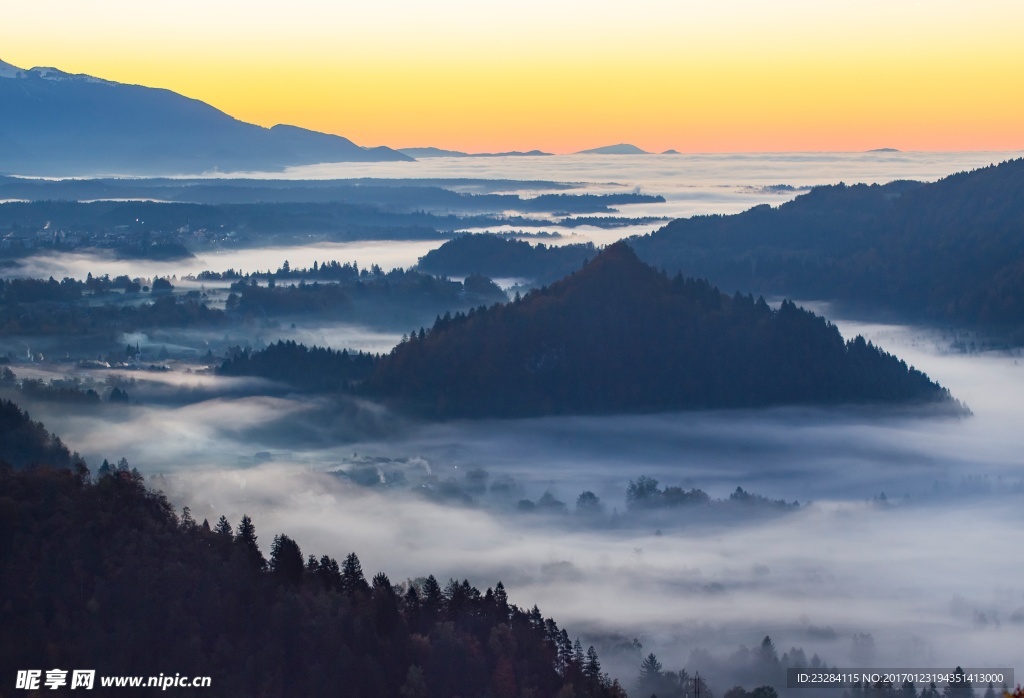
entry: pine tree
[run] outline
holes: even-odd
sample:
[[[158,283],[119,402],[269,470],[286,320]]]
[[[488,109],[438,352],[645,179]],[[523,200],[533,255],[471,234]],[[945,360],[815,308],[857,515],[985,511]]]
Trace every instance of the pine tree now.
[[[319,578],[325,589],[332,589],[337,590],[341,588],[341,573],[340,568],[336,560],[324,554],[320,559],[317,572]]]
[[[254,523],[248,515],[243,515],[239,525],[234,539],[236,544],[241,545],[255,570],[262,570],[266,566],[266,562],[258,546]]]
[[[352,552],[346,558],[342,564],[341,575],[341,590],[346,593],[350,594],[359,591],[367,591],[369,588],[362,571],[360,562],[356,554]]]
[[[586,661],[583,670],[585,676],[592,681],[600,682],[601,678],[601,667],[596,650],[592,645],[587,649]]]
[[[442,608],[444,602],[443,593],[435,577],[431,575],[427,577],[422,586],[422,607],[438,613]]]
[[[296,586],[301,585],[304,566],[301,550],[296,542],[285,534],[278,534],[273,541],[269,565],[270,571],[283,582]]]
[[[647,657],[642,662],[637,680],[638,695],[643,696],[648,696],[657,691],[661,683],[663,666],[658,660],[654,653],[649,653]]]
[[[507,593],[501,581],[498,581],[494,590],[494,597],[496,605],[503,618],[507,618],[509,611],[509,609]]]
[[[180,528],[185,531],[195,531],[198,527],[192,515],[189,507],[185,506],[183,509],[180,521]]]
[[[570,669],[574,658],[572,641],[564,627],[560,632],[558,643],[558,658],[562,673],[565,675]]]
[[[223,514],[219,519],[217,524],[214,530],[216,534],[229,538],[233,538],[232,526]]]
[[[403,598],[406,609],[411,613],[415,613],[418,609],[420,604],[419,595],[414,585],[410,584],[409,585]]]

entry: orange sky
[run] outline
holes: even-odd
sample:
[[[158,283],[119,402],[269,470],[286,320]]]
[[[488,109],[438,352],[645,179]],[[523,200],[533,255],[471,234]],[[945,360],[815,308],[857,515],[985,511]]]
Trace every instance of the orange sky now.
[[[300,0],[287,4],[253,0],[152,0],[148,2],[39,0],[6,9],[0,32],[0,59],[24,67],[47,65],[115,80],[169,88],[212,104],[239,118],[263,125],[290,123],[343,135],[363,145],[432,146],[472,151],[541,149],[559,153],[626,141],[655,152],[671,148],[686,152],[861,150],[886,146],[909,150],[1024,150],[1024,3],[1006,0],[803,0],[633,1],[629,3],[522,0],[514,2],[380,0],[357,9],[326,0]]]

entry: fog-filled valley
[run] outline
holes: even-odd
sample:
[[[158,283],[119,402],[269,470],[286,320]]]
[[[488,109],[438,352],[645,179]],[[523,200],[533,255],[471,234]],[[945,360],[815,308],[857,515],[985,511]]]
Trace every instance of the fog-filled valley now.
[[[515,307],[549,309],[561,287],[556,279],[444,272],[416,263],[458,232],[472,231],[549,246],[593,242],[593,259],[630,235],[648,233],[680,215],[735,213],[766,202],[776,206],[817,184],[936,179],[1013,154],[876,154],[837,156],[683,156],[449,159],[307,166],[276,175],[264,190],[294,192],[284,179],[428,178],[445,193],[510,196],[635,194],[602,215],[636,220],[612,227],[564,225],[567,211],[546,205],[536,227],[500,219],[523,213],[492,199],[471,217],[414,240],[382,235],[305,240],[283,220],[281,237],[209,242],[178,258],[127,258],[112,248],[16,250],[0,268],[0,397],[14,401],[85,460],[94,477],[122,459],[198,522],[252,518],[265,555],[275,535],[285,532],[305,551],[341,559],[355,550],[368,577],[383,570],[395,585],[433,575],[485,588],[501,580],[515,604],[538,607],[600,656],[602,669],[633,695],[642,660],[653,652],[668,671],[699,672],[717,697],[733,686],[772,685],[780,695],[812,695],[785,685],[785,666],[1024,668],[1024,494],[1020,426],[1024,421],[1024,348],[1011,341],[994,342],[971,325],[879,319],[815,297],[757,296],[763,289],[722,286],[692,328],[721,328],[735,345],[749,336],[716,319],[747,303],[762,315],[749,351],[766,356],[773,350],[766,320],[807,308],[806,322],[842,334],[832,347],[861,336],[903,372],[922,372],[957,402],[956,410],[894,391],[888,402],[845,398],[683,403],[608,402],[609,408],[494,412],[472,408],[411,410],[374,387],[373,366],[415,351],[436,351],[481,404],[493,399],[483,366],[500,354],[486,342],[509,322],[509,336],[530,334],[529,315],[513,315]],[[273,375],[230,371],[230,362],[280,343],[330,349],[366,366],[340,378],[290,365]],[[629,346],[641,368],[678,351],[666,340],[613,327],[606,343],[587,334],[578,346]],[[473,352],[461,354],[439,340],[446,319],[488,332],[467,337]],[[598,350],[557,359],[587,357],[592,385],[608,378]],[[440,372],[412,362],[402,382],[419,385]],[[683,323],[683,299],[671,314],[650,312],[660,323]],[[801,337],[782,356],[827,344]],[[522,384],[517,367],[506,361],[494,373]],[[802,363],[818,385],[832,385],[826,371]],[[545,375],[546,347],[524,375]],[[609,299],[636,294],[639,283],[612,288]],[[602,296],[604,322],[617,313]],[[738,363],[721,376],[743,374]]]
[[[882,343],[946,380],[955,394],[968,396],[974,417],[964,419],[837,408],[523,420],[417,424],[366,405],[298,397],[237,379],[179,376],[176,382],[139,378],[125,389],[138,403],[99,411],[38,405],[32,412],[93,463],[123,457],[150,475],[150,482],[201,518],[252,516],[263,532],[287,531],[305,546],[340,556],[357,549],[365,566],[402,579],[428,567],[446,578],[500,579],[520,597],[530,599],[600,647],[634,636],[661,658],[713,676],[711,667],[695,666],[690,653],[704,648],[722,661],[741,644],[754,645],[767,633],[782,650],[795,645],[834,664],[849,664],[854,635],[871,634],[878,658],[890,664],[1016,665],[1024,627],[1024,591],[1013,581],[1021,572],[1012,552],[1021,543],[1019,528],[1024,485],[1019,462],[1019,396],[1024,375],[1014,356],[937,353],[929,335],[906,328],[877,327]],[[699,504],[630,510],[627,485],[643,476],[726,499],[737,489],[801,504],[787,509],[767,502],[727,507]],[[627,678],[639,659],[626,653],[617,664],[605,649],[606,664]],[[599,513],[577,512],[576,499],[592,491],[604,507]],[[548,494],[563,505],[524,511],[521,501],[540,502]],[[162,403],[170,385],[178,389],[176,402]]]

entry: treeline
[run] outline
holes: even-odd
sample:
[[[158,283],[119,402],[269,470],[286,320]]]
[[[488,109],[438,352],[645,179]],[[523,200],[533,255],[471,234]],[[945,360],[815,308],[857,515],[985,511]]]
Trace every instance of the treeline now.
[[[0,279],[0,304],[17,303],[55,302],[74,302],[82,299],[84,295],[89,294],[96,296],[113,293],[119,291],[129,294],[150,291],[150,279],[140,278],[131,278],[126,275],[121,275],[111,279],[108,274],[94,278],[90,272],[84,282],[67,276],[59,282],[52,277],[46,280],[29,278]],[[174,288],[169,279],[157,277],[152,279],[153,293],[171,292]]]
[[[0,304],[42,302],[40,301],[59,302],[69,302],[81,299],[84,286],[83,283],[71,278],[66,278],[59,282],[52,277],[47,280],[37,279],[0,279]]]
[[[695,488],[688,490],[678,486],[660,487],[657,479],[646,476],[641,476],[635,480],[630,480],[625,493],[626,512],[637,514],[665,510],[688,509],[699,510],[704,513],[730,510],[734,512],[775,511],[788,511],[798,509],[800,504],[795,501],[791,503],[781,499],[773,500],[738,487],[725,499],[714,499],[705,491]],[[547,491],[538,500],[520,499],[517,504],[518,511],[563,515],[570,513],[569,506]],[[580,493],[576,499],[574,512],[577,517],[591,520],[604,519],[608,513],[606,504],[593,491],[587,490]],[[482,471],[471,469],[463,489],[457,482],[448,482],[449,497],[456,491],[462,491],[467,498],[475,486],[478,491]],[[613,522],[621,522],[623,515],[616,513]],[[508,483],[502,482],[499,487],[508,487]]]
[[[446,186],[464,186],[480,182],[508,189],[518,187],[557,189],[568,186],[556,183],[479,180],[401,180],[265,181],[236,179],[219,181],[152,179],[120,180],[105,179],[48,181],[0,177],[0,198],[42,201],[150,199],[178,204],[222,205],[291,204],[344,204],[377,208],[384,211],[401,211],[448,210],[470,212],[501,212],[505,211],[591,213],[612,211],[611,206],[639,203],[663,203],[664,197],[630,193],[604,194],[548,194],[527,198],[514,194],[479,194],[458,192]]]
[[[136,199],[213,204],[228,203],[285,202],[301,203],[337,201],[341,200],[357,203],[387,202],[402,203],[418,208],[441,197],[460,197],[453,187],[499,190],[522,188],[533,190],[563,190],[573,188],[570,184],[536,180],[529,181],[461,178],[448,179],[412,178],[363,178],[324,180],[302,180],[286,179],[268,180],[237,178],[228,179],[114,178],[48,180],[0,176],[0,199],[43,200],[121,200]]]
[[[418,187],[376,187],[370,197],[359,187],[352,187],[346,200],[285,201],[271,201],[235,188],[236,197],[224,188],[213,194],[214,198],[241,198],[242,202],[201,203],[103,200],[86,202],[42,200],[0,203],[0,231],[32,233],[51,230],[89,236],[91,244],[143,255],[155,242],[168,247],[162,253],[190,254],[183,243],[216,241],[235,244],[269,236],[285,241],[312,233],[334,240],[383,239],[436,239],[453,230],[502,226],[510,220],[536,225],[538,220],[504,216],[511,209],[527,213],[577,214],[614,213],[617,204],[665,202],[662,197],[637,194],[546,194],[527,199],[513,194],[464,194],[436,188]],[[202,241],[192,236],[191,231],[206,231]],[[280,198],[282,190],[264,192],[271,198]]]
[[[540,243],[534,245],[524,240],[508,239],[489,234],[469,234],[456,237],[420,258],[417,268],[430,273],[452,275],[482,274],[492,277],[520,277],[530,279],[538,283],[549,283],[568,275],[596,256],[597,251],[592,243],[559,246]]]
[[[837,301],[861,311],[888,312],[913,320],[948,323],[1000,333],[1019,343],[1024,341],[1024,166],[1024,158],[970,172],[956,174],[934,183],[894,182],[886,185],[822,186],[779,207],[759,206],[738,215],[697,217],[674,221],[659,231],[630,241],[641,258],[684,274],[707,277],[720,286],[731,289]]]
[[[691,506],[702,506],[714,504],[733,504],[751,508],[758,507],[768,507],[783,510],[799,508],[799,502],[788,503],[783,500],[772,500],[763,496],[745,491],[742,487],[738,487],[732,492],[727,500],[714,500],[703,490],[692,488],[688,490],[678,486],[669,486],[661,488],[657,479],[646,476],[642,476],[629,482],[626,492],[626,500],[627,508],[632,511],[640,511],[656,509],[670,509]],[[576,507],[579,509],[579,500]]]
[[[233,283],[226,305],[226,310],[247,315],[286,315],[307,313],[352,312],[360,305],[389,306],[392,311],[407,314],[418,309],[428,308],[436,312],[483,302],[487,303],[508,300],[503,291],[489,279],[476,274],[461,282],[412,270],[394,269],[386,273],[361,274],[354,268],[347,276],[345,267],[340,267],[335,275],[335,279],[327,283],[314,282],[310,284],[297,272],[269,275],[266,286],[259,286],[255,275]],[[301,279],[298,284],[279,284],[278,279],[290,279],[296,276]]]
[[[253,521],[244,515],[235,528],[224,516],[214,525],[194,521],[187,507],[178,518],[163,495],[147,490],[141,476],[123,461],[93,479],[83,465],[75,471],[44,468],[20,471],[0,466],[0,522],[5,533],[0,550],[0,596],[11,601],[0,609],[0,680],[13,687],[15,669],[89,668],[101,675],[155,675],[168,672],[212,677],[212,688],[220,696],[346,695],[356,697],[490,696],[512,698],[520,695],[623,697],[626,691],[602,672],[598,656],[535,608],[526,610],[510,603],[501,583],[482,592],[466,581],[440,584],[433,576],[396,586],[381,572],[368,581],[354,552],[340,563],[328,556],[304,556],[297,543],[285,534],[274,535],[265,559]]]
[[[156,327],[211,327],[223,324],[227,318],[223,310],[208,307],[197,291],[182,296],[166,295],[154,297],[152,302],[135,305],[116,303],[95,304],[80,302],[0,302],[0,335],[15,336],[20,335],[57,336],[91,334],[110,334]]]
[[[48,465],[59,468],[70,468],[82,459],[76,453],[72,454],[56,434],[51,434],[42,423],[33,421],[27,413],[10,400],[0,398],[0,462],[7,463],[16,468],[23,468],[34,465]],[[0,521],[0,526],[5,532],[9,530]],[[0,490],[1,498],[4,490]]]
[[[394,268],[386,273],[377,263],[361,269],[357,263],[340,263],[336,260],[321,262],[314,261],[311,267],[293,268],[287,260],[276,270],[256,271],[245,273],[231,269],[222,272],[204,271],[187,279],[200,282],[231,281],[231,290],[240,293],[248,292],[264,281],[267,289],[295,287],[295,280],[306,293],[311,290],[305,282],[312,281],[315,289],[318,282],[328,282],[348,290],[350,294],[357,296],[397,296],[411,302],[431,301],[435,299],[484,301],[507,300],[507,296],[491,279],[479,273],[455,274],[466,278],[461,282],[452,280],[446,275],[436,275],[417,269]]]
[[[342,282],[353,282],[360,279],[365,280],[383,275],[383,270],[376,263],[369,268],[360,269],[357,263],[341,263],[336,260],[320,262],[314,261],[312,266],[307,268],[294,268],[286,261],[275,271],[269,269],[265,272],[257,271],[245,273],[231,269],[222,272],[204,271],[190,278],[199,282],[218,281],[245,281],[274,279],[275,283],[290,280],[316,280]]]
[[[583,226],[590,226],[602,228],[613,228],[650,224],[670,220],[666,217],[657,217],[647,216],[634,218],[617,216],[574,216],[576,217],[563,218],[558,221],[557,225],[571,228]]]
[[[508,296],[492,281],[479,275],[473,275],[460,282],[412,270],[394,269],[386,273],[375,267],[377,273],[360,272],[352,266],[350,274],[344,267],[327,269],[336,280],[308,283],[299,272],[276,273],[266,276],[266,285],[259,285],[259,276],[254,274],[233,283],[224,308],[230,316],[243,319],[257,319],[274,316],[292,316],[312,314],[379,327],[399,328],[416,326],[439,313],[479,304],[506,301]],[[300,279],[298,283],[283,283],[296,277]]]
[[[377,358],[364,352],[350,353],[346,350],[336,351],[329,348],[307,347],[292,341],[279,341],[259,351],[236,348],[230,349],[227,357],[218,370],[221,375],[242,376],[256,376],[287,383],[297,388],[313,392],[334,392],[350,389],[353,385],[366,379],[372,371]]]
[[[86,383],[76,377],[52,378],[48,381],[38,378],[23,378],[19,380],[14,372],[5,366],[0,369],[0,390],[18,394],[19,401],[40,402],[54,402],[66,405],[75,405],[94,406],[102,403],[103,399],[94,384]],[[128,393],[120,387],[115,385],[105,392],[107,403],[127,404],[130,400]]]
[[[786,300],[777,311],[750,296],[726,296],[705,281],[666,276],[643,264],[624,243],[609,246],[580,272],[512,303],[480,308],[437,320],[429,332],[417,332],[382,358],[365,385],[365,394],[397,402],[430,417],[474,417],[657,411],[690,408],[756,407],[770,405],[864,403],[912,404],[945,403],[957,412],[963,408],[928,377],[859,337],[845,343],[835,326]]]
[[[189,279],[197,282],[232,281],[224,310],[208,306],[205,293],[195,290],[177,294],[170,279],[157,277],[153,279],[89,275],[83,282],[69,277],[62,280],[20,279],[0,280],[0,335],[51,336],[118,333],[157,327],[216,327],[235,321],[262,320],[272,316],[325,315],[340,319],[393,328],[411,328],[442,312],[508,300],[506,295],[491,279],[474,273],[460,282],[400,267],[386,272],[376,265],[367,269],[334,261],[304,269],[292,269],[286,261],[279,270],[244,274],[233,270],[203,273]],[[137,303],[140,292],[151,292],[149,302]]]

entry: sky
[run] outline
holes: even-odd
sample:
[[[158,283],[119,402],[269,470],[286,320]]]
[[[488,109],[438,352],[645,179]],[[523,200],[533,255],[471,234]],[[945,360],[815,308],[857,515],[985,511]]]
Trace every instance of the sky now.
[[[627,141],[649,151],[716,152],[851,151],[890,147],[906,150],[1019,150],[1024,148],[1024,4],[1016,0],[700,0],[577,1],[573,0],[379,0],[372,2],[233,0],[96,0],[40,0],[6,6],[0,29],[0,59],[21,67],[48,66],[124,82],[167,88],[209,103],[241,119],[266,126],[289,123],[349,137],[361,145],[432,146],[477,152],[538,149],[561,153]]]

